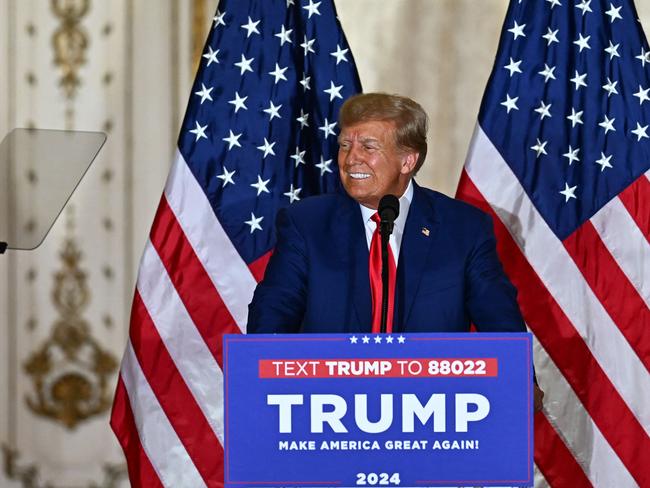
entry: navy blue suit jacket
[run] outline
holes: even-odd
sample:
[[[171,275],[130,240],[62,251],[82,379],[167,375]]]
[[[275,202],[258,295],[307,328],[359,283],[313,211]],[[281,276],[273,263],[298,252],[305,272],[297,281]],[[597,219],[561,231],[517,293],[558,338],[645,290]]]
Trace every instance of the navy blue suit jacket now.
[[[414,184],[413,198],[407,218],[398,261],[393,332],[465,332],[473,322],[480,331],[526,331],[516,300],[516,290],[505,275],[497,256],[491,218],[476,208]],[[371,332],[371,297],[368,268],[369,252],[359,204],[346,195],[322,195],[297,202],[277,214],[277,245],[267,267],[264,279],[258,285],[249,308],[248,333],[280,333]]]

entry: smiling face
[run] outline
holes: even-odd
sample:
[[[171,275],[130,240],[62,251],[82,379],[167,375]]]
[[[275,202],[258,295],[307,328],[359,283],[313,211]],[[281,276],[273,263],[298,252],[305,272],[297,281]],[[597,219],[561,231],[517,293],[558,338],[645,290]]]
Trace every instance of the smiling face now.
[[[387,121],[370,120],[344,127],[339,135],[339,145],[338,162],[341,181],[347,193],[354,199],[365,206],[376,209],[381,198],[387,194],[393,194],[399,198],[404,192],[412,175],[417,159],[418,153],[411,151],[402,150],[396,146],[394,132],[394,123]]]

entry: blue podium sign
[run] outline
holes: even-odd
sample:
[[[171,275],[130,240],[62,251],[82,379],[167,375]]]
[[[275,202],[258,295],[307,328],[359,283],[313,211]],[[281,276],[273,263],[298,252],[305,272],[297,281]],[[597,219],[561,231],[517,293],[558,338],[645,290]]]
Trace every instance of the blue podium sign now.
[[[530,334],[471,334],[344,335],[229,335],[224,338],[225,440],[224,475],[226,487],[257,486],[310,487],[395,486],[521,486],[533,484],[533,420],[532,340]]]

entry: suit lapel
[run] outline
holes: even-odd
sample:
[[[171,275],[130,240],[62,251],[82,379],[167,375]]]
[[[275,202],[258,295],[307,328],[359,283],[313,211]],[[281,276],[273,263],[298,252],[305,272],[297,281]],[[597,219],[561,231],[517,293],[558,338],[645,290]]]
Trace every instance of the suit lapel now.
[[[400,250],[397,273],[394,321],[396,331],[404,331],[408,320],[411,308],[422,278],[426,262],[439,226],[432,206],[424,191],[413,180],[414,190],[413,199],[410,206]]]

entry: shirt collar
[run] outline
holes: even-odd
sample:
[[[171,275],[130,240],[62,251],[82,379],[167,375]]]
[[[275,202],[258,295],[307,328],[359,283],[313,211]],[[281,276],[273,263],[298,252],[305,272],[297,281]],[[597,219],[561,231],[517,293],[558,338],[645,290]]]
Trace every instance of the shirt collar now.
[[[403,194],[399,199],[400,207],[399,214],[394,224],[401,236],[403,231],[406,219],[413,197],[413,192],[414,194],[412,179],[410,179],[407,188]],[[364,223],[369,222],[374,214],[378,210],[366,207],[360,203],[360,206]]]

